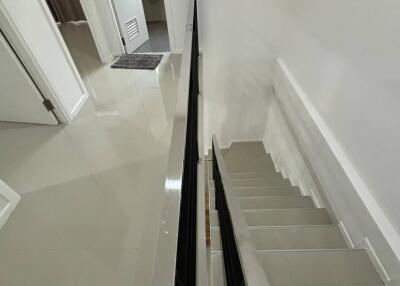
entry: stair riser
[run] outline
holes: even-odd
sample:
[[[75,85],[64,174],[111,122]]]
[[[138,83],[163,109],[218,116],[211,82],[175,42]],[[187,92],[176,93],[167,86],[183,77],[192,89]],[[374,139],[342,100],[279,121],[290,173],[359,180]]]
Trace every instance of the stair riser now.
[[[258,259],[263,267],[270,286],[317,285],[384,285],[369,259],[365,251],[335,250],[337,251],[280,252],[264,253],[258,253]],[[212,254],[212,286],[226,286],[223,258],[222,254]],[[296,281],[295,285],[292,281]]]
[[[301,195],[297,188],[235,188],[234,190],[235,194],[237,197],[262,196],[301,196]],[[212,197],[214,196],[214,187],[211,187],[209,190]]]
[[[272,253],[259,253],[258,257],[270,282],[270,286],[280,285],[285,286],[293,285],[291,281],[296,281],[296,285],[383,285],[366,252],[361,250],[354,251],[350,250],[337,251],[315,251]]]
[[[232,179],[231,182],[232,185],[238,187],[261,187],[286,186],[290,187],[291,185],[290,181],[284,179],[278,178],[276,179],[272,178],[270,179]]]
[[[314,208],[314,203],[310,197],[296,196],[285,196],[281,197],[273,196],[268,197],[238,197],[239,203],[242,209],[274,209],[297,208]],[[213,197],[210,201],[210,208],[215,210],[215,200]]]
[[[276,180],[282,180],[284,179],[280,173],[230,173],[229,175],[231,179],[255,179]]]
[[[306,197],[286,196],[287,197],[253,198],[239,198],[239,203],[242,209],[278,209],[299,208],[314,208],[314,203],[310,197]]]
[[[328,225],[332,224],[328,214],[325,209],[289,209],[285,210],[265,210],[257,212],[253,211],[244,211],[244,215],[248,225],[251,226],[282,226],[305,225]]]
[[[337,227],[317,226],[303,226],[299,227],[280,227],[256,229],[250,229],[250,232],[255,244],[257,250],[290,250],[313,249],[344,249],[348,248],[345,241],[342,236],[340,231]],[[221,251],[222,249],[220,238],[220,229],[212,229],[211,236],[211,251]]]

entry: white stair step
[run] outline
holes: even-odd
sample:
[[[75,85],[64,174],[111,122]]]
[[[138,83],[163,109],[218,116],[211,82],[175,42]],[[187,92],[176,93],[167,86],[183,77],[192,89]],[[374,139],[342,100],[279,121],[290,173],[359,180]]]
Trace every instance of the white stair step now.
[[[275,172],[242,172],[238,173],[229,173],[231,179],[283,179],[281,173]]]
[[[211,180],[213,179],[213,168],[212,163],[213,165],[212,161],[207,161],[207,169],[208,179]]]
[[[239,197],[238,200],[240,205],[242,209],[275,209],[296,208],[311,208],[315,207],[311,197],[305,196],[270,196],[268,197]]]
[[[236,172],[229,173],[231,179],[266,179],[273,180],[284,179],[281,174],[281,173],[275,171],[271,171],[271,172]],[[212,161],[207,161],[207,173],[209,178],[212,179],[213,177],[213,165]]]
[[[348,247],[338,227],[333,225],[329,226],[324,225],[322,226],[297,226],[275,227],[251,227],[250,232],[257,250],[290,250],[313,249],[346,249]],[[221,251],[222,247],[220,237],[220,228],[212,228],[211,233],[211,251]]]
[[[237,197],[244,196],[289,196],[293,195],[297,196],[301,195],[299,189],[296,187],[236,187],[235,186],[234,191]]]
[[[259,259],[269,280],[271,286],[280,285],[278,286],[307,285],[384,285],[370,260],[367,254],[364,250],[320,250],[318,251],[298,251],[276,252],[266,252],[258,254]]]
[[[268,196],[273,194],[278,195],[282,190],[282,193],[286,191],[290,191],[291,192],[295,191],[299,192],[299,188],[295,186],[233,186],[233,189],[237,195],[242,196]],[[208,183],[208,189],[210,190],[214,190],[215,188],[214,182],[215,181],[211,180]]]
[[[210,226],[213,227],[219,227],[219,225],[218,212],[214,210],[215,211],[211,210],[210,211],[209,215],[210,219]]]
[[[273,209],[296,208],[313,208],[314,204],[311,197],[305,196],[253,196],[249,197],[238,197],[239,203],[242,209]],[[210,200],[210,209],[215,209],[215,199],[213,196]]]
[[[242,187],[253,187],[253,186],[257,187],[262,186],[260,187],[267,186],[265,187],[272,186],[291,186],[291,182],[287,179],[277,178],[270,178],[268,179],[231,179],[230,181],[233,186]]]
[[[319,209],[314,208],[310,209],[278,209],[256,210],[244,210],[243,213],[247,222],[248,226],[285,226],[308,225],[332,225],[332,222],[326,210],[327,209]],[[211,227],[219,227],[217,211],[213,210],[210,210],[210,217]]]
[[[227,284],[226,282],[224,265],[222,253],[214,253],[212,254],[211,255],[211,272],[212,286],[224,286]]]
[[[312,249],[346,249],[348,247],[340,231],[337,226],[323,225],[321,226],[298,226],[276,227],[250,227],[250,232],[254,242],[258,250],[289,250]]]
[[[274,196],[301,196],[301,194],[297,187],[281,187],[277,188],[249,187],[235,187],[234,190],[236,196],[239,197],[251,197]],[[210,197],[214,197],[215,193],[214,186],[209,186]]]
[[[257,210],[244,210],[243,212],[247,222],[248,226],[279,226],[302,225],[326,225],[333,224],[326,210],[327,209],[323,209],[312,208],[308,209],[279,209]]]
[[[265,171],[269,172],[275,170],[272,160],[270,156],[266,154],[264,147],[262,142],[234,142],[224,155],[225,163],[229,172],[258,172]]]
[[[345,285],[350,286],[371,285],[384,285],[377,272],[373,266],[367,254],[364,250],[318,250],[314,251],[310,251],[258,252],[258,258],[263,267],[269,282],[269,286],[283,286],[326,285],[334,286]],[[213,286],[226,286],[223,258],[222,253],[214,253],[212,256],[212,274]]]

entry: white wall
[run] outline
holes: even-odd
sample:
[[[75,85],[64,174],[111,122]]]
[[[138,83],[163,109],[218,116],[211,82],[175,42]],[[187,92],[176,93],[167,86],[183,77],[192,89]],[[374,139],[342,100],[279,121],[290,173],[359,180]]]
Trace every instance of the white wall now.
[[[275,53],[271,40],[267,37],[265,24],[267,16],[263,10],[269,5],[261,4],[266,1],[257,1],[250,6],[248,1],[208,0],[203,0],[198,2],[199,10],[199,27],[200,47],[203,53],[204,69],[204,111],[206,148],[210,147],[212,134],[216,134],[221,145],[228,146],[231,139],[262,139],[266,114],[268,96],[271,92],[270,84],[271,68]]]
[[[51,99],[56,108],[57,115],[65,122],[70,121],[77,113],[87,97],[87,93],[77,70],[46,4],[41,0],[23,1],[25,0],[0,0],[0,26],[29,71],[36,83],[47,98]]]
[[[292,183],[299,186],[304,194],[313,196],[317,206],[325,206],[347,231],[350,245],[360,248],[366,248],[385,282],[400,277],[400,237],[381,205],[379,205],[372,192],[362,179],[360,174],[336,140],[326,123],[316,110],[309,98],[283,60],[279,59],[276,65],[272,80],[275,92],[269,107],[265,133],[263,141],[267,151],[271,154],[277,168],[282,171],[285,176],[289,177]]]
[[[221,1],[203,0],[201,4],[201,37],[204,56],[205,108],[206,139],[210,142],[210,133],[216,133],[225,146],[230,139],[261,138],[267,109],[272,66],[278,56],[283,60],[309,98],[310,103],[326,124],[327,128],[352,166],[373,200],[383,212],[382,214],[395,232],[392,237],[395,241],[400,231],[399,193],[400,177],[396,172],[400,167],[400,130],[399,125],[400,119],[399,106],[400,74],[398,70],[400,63],[400,33],[400,2],[395,0],[376,1],[372,0],[345,0],[329,1],[307,0],[279,0]]]
[[[169,36],[171,45],[171,51],[175,53],[183,53],[184,40],[186,28],[186,20],[189,6],[189,2],[194,0],[165,0],[165,7],[168,23]]]

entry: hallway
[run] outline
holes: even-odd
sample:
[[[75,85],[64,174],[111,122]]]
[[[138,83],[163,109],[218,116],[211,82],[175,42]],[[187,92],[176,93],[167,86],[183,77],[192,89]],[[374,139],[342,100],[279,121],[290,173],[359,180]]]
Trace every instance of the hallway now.
[[[170,45],[169,41],[168,34],[167,22],[155,22],[147,24],[150,39],[135,51],[134,53],[155,53],[170,52]]]
[[[149,285],[145,278],[149,279],[154,248],[162,193],[173,118],[179,73],[180,56],[165,54],[160,66],[155,71],[115,70],[100,63],[87,25],[83,23],[79,25],[70,24],[60,27],[90,95],[78,116],[70,125],[55,127],[4,123],[0,123],[0,177],[23,196],[21,201],[7,223],[0,232],[0,285],[42,286],[51,285],[63,286],[118,285]]]

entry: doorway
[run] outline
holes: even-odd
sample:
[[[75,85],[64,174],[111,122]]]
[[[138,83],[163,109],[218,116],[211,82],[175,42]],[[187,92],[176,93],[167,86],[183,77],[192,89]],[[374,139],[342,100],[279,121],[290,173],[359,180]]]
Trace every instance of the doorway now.
[[[166,52],[170,52],[170,45],[168,33],[167,19],[166,14],[164,0],[142,0],[146,19],[147,26],[149,34],[149,40],[137,50],[135,52],[139,53]]]
[[[68,49],[75,63],[75,64],[81,75],[83,74],[83,70],[87,69],[77,60],[78,54],[85,53],[90,54],[93,58],[93,55],[97,55],[97,53],[91,50],[96,50],[95,44],[93,46],[94,40],[93,35],[90,29],[89,24],[80,0],[71,0],[67,1],[59,0],[46,0],[46,2]],[[93,59],[101,65],[101,59],[98,57]]]
[[[121,37],[124,45],[125,53],[129,54],[134,53],[163,53],[171,51],[169,32],[168,17],[166,11],[165,0],[112,0],[113,6]]]

